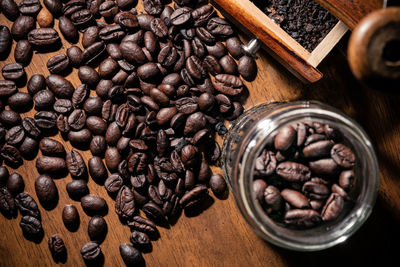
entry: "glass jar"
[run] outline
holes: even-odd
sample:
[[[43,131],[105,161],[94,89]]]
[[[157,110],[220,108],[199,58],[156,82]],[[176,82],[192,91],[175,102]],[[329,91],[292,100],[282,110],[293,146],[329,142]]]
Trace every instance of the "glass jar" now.
[[[340,111],[323,103],[310,101],[299,101],[287,103],[273,103],[259,105],[248,110],[233,123],[229,132],[225,137],[222,152],[221,163],[225,178],[233,194],[238,207],[247,222],[256,233],[267,241],[281,247],[299,251],[315,251],[325,249],[343,242],[359,229],[371,213],[378,192],[379,170],[377,159],[371,141],[359,124]],[[330,223],[326,222],[314,228],[297,230],[286,227],[274,221],[269,217],[255,198],[252,190],[253,174],[256,159],[266,145],[276,134],[281,127],[299,121],[305,122],[309,121],[326,123],[340,131],[344,140],[348,143],[355,154],[357,159],[354,169],[356,179],[355,190],[356,194],[352,205],[342,212],[340,218]]]

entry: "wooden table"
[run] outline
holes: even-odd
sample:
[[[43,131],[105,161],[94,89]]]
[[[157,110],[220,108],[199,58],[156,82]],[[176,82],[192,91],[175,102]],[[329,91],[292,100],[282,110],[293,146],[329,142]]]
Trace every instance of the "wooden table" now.
[[[246,108],[268,101],[307,100],[318,100],[339,108],[359,122],[366,130],[374,142],[381,169],[381,177],[378,200],[371,216],[362,228],[344,244],[322,252],[308,253],[293,252],[276,247],[260,239],[245,222],[235,205],[232,194],[225,200],[216,199],[204,212],[194,217],[188,217],[183,214],[176,224],[169,229],[160,228],[161,238],[153,243],[152,252],[144,255],[147,266],[321,266],[329,265],[376,266],[389,266],[398,263],[397,247],[400,236],[399,224],[400,220],[400,123],[400,95],[383,93],[364,88],[354,79],[348,67],[344,53],[346,41],[340,43],[341,49],[336,47],[320,67],[325,76],[320,82],[310,85],[303,85],[285,69],[263,51],[258,52],[258,75],[255,81],[247,84],[250,93],[245,103]],[[59,233],[64,239],[68,252],[67,266],[80,266],[85,265],[79,252],[82,245],[89,241],[87,233],[87,225],[90,218],[83,212],[79,203],[68,198],[65,187],[72,177],[55,180],[60,196],[58,206],[50,211],[46,211],[40,206],[45,234],[43,239],[38,244],[25,240],[19,225],[21,214],[16,219],[8,220],[0,215],[0,266],[54,266],[46,241],[52,234]],[[90,180],[89,185],[91,193],[98,194],[107,200],[109,211],[105,219],[108,223],[109,231],[105,240],[101,245],[105,258],[104,266],[123,266],[119,251],[119,244],[129,242],[130,228],[121,224],[113,209],[114,203],[103,188]],[[61,212],[64,205],[73,203],[80,213],[81,224],[76,233],[68,232],[62,223]],[[49,74],[45,66],[47,59],[60,52],[65,52],[70,45],[63,41],[64,46],[58,51],[47,54],[34,54],[32,62],[26,69],[28,77],[36,73]],[[34,181],[38,175],[34,161],[26,161],[17,171],[23,175],[27,191],[37,200],[34,189]],[[68,78],[76,87],[80,84],[76,69]],[[8,59],[0,63],[0,67],[13,61],[12,53]],[[11,26],[10,22],[0,15],[0,23]],[[88,150],[82,153],[87,161],[92,156]],[[71,149],[70,143],[64,143],[67,151]],[[21,116],[33,115],[32,111]],[[58,140],[62,141],[62,137],[56,136]],[[27,91],[24,86],[20,91]]]

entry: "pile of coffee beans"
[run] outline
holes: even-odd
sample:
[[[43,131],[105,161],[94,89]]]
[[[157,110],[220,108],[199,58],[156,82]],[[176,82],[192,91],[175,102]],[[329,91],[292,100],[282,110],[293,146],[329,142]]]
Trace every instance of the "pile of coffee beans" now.
[[[277,222],[289,227],[300,229],[315,227],[324,222],[333,221],[346,212],[346,207],[351,205],[355,192],[356,181],[354,172],[354,168],[357,159],[352,150],[347,146],[341,132],[327,124],[316,122],[298,122],[294,124],[282,127],[261,152],[255,163],[253,186],[254,196],[260,203],[268,215]]]
[[[256,77],[257,69],[254,59],[246,55],[232,26],[224,19],[219,17],[207,0],[176,0],[172,2],[163,0],[142,0],[144,12],[137,12],[135,0],[71,0],[65,3],[58,0],[43,0],[44,6],[37,0],[22,0],[18,5],[12,0],[2,0],[0,6],[3,15],[14,23],[10,29],[0,24],[0,56],[5,59],[9,56],[13,39],[17,41],[14,52],[15,63],[6,64],[1,70],[4,80],[0,80],[0,161],[16,169],[25,160],[36,159],[36,167],[40,175],[35,182],[35,191],[40,204],[47,209],[57,205],[59,194],[53,179],[70,175],[74,179],[66,185],[66,189],[71,199],[79,201],[85,213],[92,217],[87,231],[92,242],[83,245],[81,252],[83,260],[90,262],[102,257],[101,245],[108,228],[102,216],[107,213],[108,205],[102,197],[91,194],[87,185],[88,176],[102,186],[115,201],[114,211],[133,230],[130,239],[133,245],[125,244],[120,245],[121,256],[127,264],[143,263],[141,251],[159,236],[156,224],[166,224],[178,218],[183,208],[187,211],[201,209],[203,201],[209,198],[208,187],[218,196],[224,195],[227,186],[221,175],[212,173],[209,165],[217,163],[220,156],[220,146],[215,140],[215,134],[226,134],[225,120],[235,120],[244,111],[240,101],[246,89],[241,78],[250,81]],[[17,174],[10,174],[3,165],[0,170],[0,211],[8,217],[16,216],[17,209],[22,213],[21,228],[29,236],[36,236],[43,232],[38,204],[24,189],[23,178]],[[25,67],[29,65],[34,51],[44,52],[60,50],[62,38],[73,44],[48,60],[46,66],[50,74],[45,76],[39,73],[27,78]],[[63,210],[63,221],[67,229],[73,231],[79,226],[79,213],[74,205],[66,205]],[[66,254],[66,247],[60,236],[56,234],[49,239],[49,248],[55,261],[62,261]],[[78,77],[82,84],[75,88],[67,78],[72,68],[78,69]],[[64,145],[51,137],[59,133],[76,148],[66,152]],[[79,150],[90,150],[92,156],[86,164]],[[32,109],[36,110],[33,117],[19,115]],[[58,19],[58,29],[53,29],[54,19]],[[27,83],[27,92],[19,91]],[[79,40],[83,46],[75,45]],[[139,210],[147,216],[141,217]]]
[[[251,1],[292,37],[311,53],[332,29],[337,24],[338,20],[333,16],[319,4],[315,1],[309,0],[251,0]]]

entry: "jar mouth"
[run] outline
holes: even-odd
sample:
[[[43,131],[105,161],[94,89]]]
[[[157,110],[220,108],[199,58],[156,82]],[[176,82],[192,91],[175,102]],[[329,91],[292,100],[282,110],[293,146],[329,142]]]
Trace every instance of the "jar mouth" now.
[[[368,136],[358,123],[340,111],[322,103],[311,101],[297,101],[279,105],[279,111],[274,111],[265,119],[257,124],[261,129],[245,149],[240,162],[241,166],[250,166],[240,170],[239,177],[239,193],[244,206],[250,217],[257,226],[255,230],[261,236],[268,241],[278,246],[299,251],[315,251],[325,249],[346,241],[353,233],[357,231],[370,215],[377,196],[379,177],[379,169],[376,156],[371,142]],[[340,129],[347,139],[350,138],[358,159],[358,168],[360,169],[357,180],[360,186],[358,195],[351,210],[341,216],[333,222],[325,223],[320,226],[308,229],[296,230],[278,224],[269,217],[262,208],[258,201],[253,197],[252,184],[254,172],[255,159],[261,152],[270,138],[281,126],[300,121],[310,121],[310,120],[329,124]]]

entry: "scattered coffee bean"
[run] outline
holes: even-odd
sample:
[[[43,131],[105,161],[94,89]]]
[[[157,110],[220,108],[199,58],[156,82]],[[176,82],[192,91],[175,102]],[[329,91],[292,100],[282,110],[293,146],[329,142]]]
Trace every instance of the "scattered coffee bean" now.
[[[17,173],[13,172],[8,178],[7,183],[6,181],[6,186],[9,190],[11,194],[15,196],[16,195],[22,192],[24,192],[23,191],[25,187],[24,181],[21,175]]]
[[[95,242],[90,242],[86,244],[81,248],[81,252],[82,258],[86,261],[93,261],[99,258],[102,254],[102,252],[100,246]]]
[[[76,207],[74,205],[68,204],[63,208],[62,215],[62,219],[64,224],[68,230],[72,230],[76,229],[77,226],[79,226],[79,214]]]
[[[48,246],[53,258],[55,262],[63,261],[66,256],[66,248],[64,242],[58,234],[55,234],[51,236],[48,241]]]
[[[88,234],[91,240],[94,241],[100,242],[103,241],[107,233],[107,224],[103,217],[99,216],[96,215],[91,218],[88,225]]]

